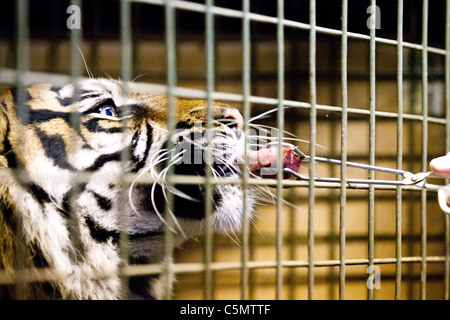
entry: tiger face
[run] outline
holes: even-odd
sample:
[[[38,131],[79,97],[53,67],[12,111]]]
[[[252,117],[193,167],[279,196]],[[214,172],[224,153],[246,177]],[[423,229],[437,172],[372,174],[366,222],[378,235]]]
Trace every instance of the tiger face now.
[[[0,100],[0,270],[14,270],[14,242],[22,241],[26,245],[27,266],[31,268],[47,267],[64,280],[76,268],[88,268],[101,272],[118,266],[121,262],[119,255],[119,236],[121,231],[129,235],[129,263],[157,263],[163,258],[165,229],[174,233],[176,244],[201,232],[204,222],[204,202],[205,188],[203,184],[169,184],[166,178],[170,171],[177,174],[204,177],[207,167],[215,177],[239,177],[239,164],[244,153],[243,118],[235,108],[216,102],[213,107],[213,120],[208,132],[206,128],[206,101],[175,99],[176,130],[169,132],[167,125],[168,98],[162,95],[128,92],[120,82],[109,80],[84,80],[76,88],[70,84],[65,86],[37,85],[19,91],[13,90],[2,92]],[[118,276],[109,276],[100,280],[79,276],[76,285],[68,285],[66,280],[52,282],[44,287],[37,283],[29,293],[30,297],[115,299],[121,295],[121,284]],[[212,219],[215,230],[225,232],[237,229],[242,223],[243,189],[237,184],[214,184],[212,194],[214,209]],[[131,277],[129,286],[146,299],[157,291],[137,283]],[[205,157],[208,138],[211,142],[209,162]],[[246,200],[249,208],[253,207],[254,197],[250,194]],[[0,286],[0,296],[8,296],[8,290]],[[167,208],[168,197],[173,197],[173,207]],[[126,181],[127,173],[135,173],[133,180]],[[23,96],[24,104],[18,105],[18,95]],[[17,230],[24,236],[17,237]]]

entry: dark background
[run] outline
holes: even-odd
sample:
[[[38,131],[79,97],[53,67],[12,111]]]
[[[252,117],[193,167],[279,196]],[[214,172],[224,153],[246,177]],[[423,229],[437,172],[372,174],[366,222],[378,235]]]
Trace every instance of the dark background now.
[[[82,22],[83,38],[90,39],[94,37],[109,38],[117,38],[120,34],[120,2],[113,0],[83,0],[82,5]],[[71,3],[66,0],[30,0],[30,35],[32,39],[45,37],[62,38],[67,37],[66,20],[68,16],[66,9]],[[152,37],[164,34],[164,8],[158,5],[153,5],[138,3],[132,3],[132,16],[134,36],[143,37]],[[422,0],[409,0],[404,2],[404,41],[421,43]],[[445,0],[434,0],[429,2],[429,46],[444,47],[445,23]],[[317,0],[317,26],[341,29],[341,1],[333,0]],[[378,0],[377,4],[381,13],[381,29],[377,30],[377,36],[395,39],[397,30],[397,1],[389,0]],[[349,31],[365,34],[370,33],[366,25],[369,15],[366,11],[370,4],[369,0],[354,0],[349,2]],[[177,10],[177,21],[178,35],[190,34],[204,30],[204,18],[203,14],[181,10]],[[15,1],[9,0],[1,0],[0,5],[0,37],[13,38],[15,27]],[[309,1],[303,0],[285,0],[285,19],[309,23]],[[239,36],[241,31],[241,20],[233,19],[217,17],[217,32],[226,35]],[[272,16],[276,14],[277,0],[268,1],[254,0],[250,4],[251,12]],[[242,0],[215,0],[216,6],[238,10],[242,10]],[[269,28],[266,24],[252,22],[252,28]],[[286,36],[289,37],[292,33],[290,28],[286,28]],[[191,2],[204,3],[204,1],[195,0]]]

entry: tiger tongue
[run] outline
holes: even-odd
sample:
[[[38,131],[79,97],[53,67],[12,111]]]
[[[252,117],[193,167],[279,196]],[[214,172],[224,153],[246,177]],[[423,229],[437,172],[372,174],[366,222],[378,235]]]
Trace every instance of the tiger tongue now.
[[[251,151],[247,152],[248,161],[249,165],[249,170],[254,174],[263,178],[276,178],[277,166],[278,154],[278,150],[276,145],[272,145],[268,148],[266,148],[256,151]],[[282,157],[283,161],[283,169],[288,168],[296,172],[298,172],[302,159],[295,154],[294,153],[294,148],[290,146],[283,146],[283,153]],[[283,174],[284,179],[288,179],[290,176],[289,172]]]

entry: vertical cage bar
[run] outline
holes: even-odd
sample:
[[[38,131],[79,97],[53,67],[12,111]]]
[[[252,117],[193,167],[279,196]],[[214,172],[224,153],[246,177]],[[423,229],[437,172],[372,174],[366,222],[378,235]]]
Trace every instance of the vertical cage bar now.
[[[29,16],[28,12],[29,4],[28,0],[18,0],[16,3],[16,35],[17,39],[16,50],[17,48],[16,57],[16,64],[17,74],[16,85],[24,87],[24,77],[23,73],[29,70],[29,60],[30,55],[29,48]]]
[[[176,122],[175,124],[176,102],[173,92],[177,82],[176,53],[176,14],[173,0],[167,0],[165,4],[165,34],[166,48],[167,70],[167,96],[168,100],[167,117],[167,127],[169,134],[175,130]],[[164,216],[166,223],[166,230],[164,236],[164,263],[163,273],[165,289],[164,298],[168,300],[171,299],[173,289],[171,279],[173,275],[172,264],[174,245],[175,240],[173,232],[174,228],[174,223],[170,216],[173,211],[174,201],[173,193],[167,192],[167,204],[165,209]],[[167,181],[174,173],[174,166],[170,166],[167,175]],[[167,142],[169,151],[173,148],[173,141],[169,135]],[[169,161],[172,161],[170,152],[168,156]],[[171,183],[168,183],[168,187],[171,187]]]
[[[124,82],[132,81],[133,59],[133,50],[132,37],[131,14],[131,4],[130,0],[121,0],[120,8],[121,26],[121,77]]]
[[[250,10],[250,0],[243,0],[242,38],[243,48],[243,71],[242,75],[243,97],[243,108],[244,130],[246,134],[245,145],[245,150],[248,150],[248,145],[247,134],[249,129],[248,124],[251,114],[251,107],[249,99],[251,88],[250,77],[250,60],[251,56],[250,55],[250,20],[249,16]],[[249,209],[247,205],[247,189],[249,173],[248,170],[248,157],[244,157],[245,163],[242,173],[243,207],[242,235],[241,266],[241,299],[248,300],[249,296],[249,270],[248,266],[249,256],[249,222],[248,217],[249,213]]]
[[[28,0],[18,0],[15,7],[16,13],[16,19],[15,23],[16,27],[16,60],[17,78],[15,79],[17,90],[17,95],[18,113],[25,123],[28,123],[29,119],[29,114],[25,107],[26,98],[24,88],[25,88],[24,73],[29,70],[30,57],[29,40],[29,4]],[[16,266],[14,280],[15,289],[14,298],[17,300],[21,300],[26,299],[25,284],[24,278],[21,273],[25,272],[26,262],[26,257],[25,248],[17,243],[14,246],[14,255]],[[17,173],[17,178],[20,184],[24,184],[21,178],[20,172],[24,167],[19,163],[15,169]],[[16,237],[21,237],[21,229],[20,231],[17,223],[14,232]],[[18,216],[18,212],[13,213]]]
[[[419,90],[416,69],[418,57],[416,50],[408,50],[407,71],[408,81],[407,94],[408,102],[406,107],[408,113],[417,113],[416,108],[417,104],[417,95],[414,93]],[[406,155],[405,160],[407,160],[406,167],[407,170],[414,171],[415,169],[414,165],[416,161],[415,159],[416,153],[414,148],[417,140],[417,134],[415,130],[415,125],[409,125],[407,128],[408,144],[405,151]],[[407,198],[407,213],[408,217],[407,222],[407,233],[414,234],[415,226],[414,215],[416,214],[417,206],[412,193],[409,193],[404,196]],[[410,300],[414,299],[414,288],[415,280],[411,277],[414,273],[414,265],[410,264],[406,264],[403,268],[407,271],[403,273],[408,276],[406,291],[406,299]],[[406,242],[406,255],[409,256],[415,255],[414,249],[415,245],[415,240],[410,240]],[[417,2],[413,2],[413,10],[417,12],[418,11]]]
[[[101,40],[101,24],[100,19],[94,19],[92,27],[92,41],[91,39],[92,46],[90,56],[90,68],[96,72],[100,69],[100,59],[99,55],[100,55],[99,49]],[[96,17],[100,17],[103,9],[99,1],[95,1],[92,5],[92,12]],[[54,28],[58,28],[58,24],[56,21]],[[54,15],[58,14],[56,8]],[[52,36],[55,40],[57,34]],[[51,64],[49,65],[53,64],[54,59]],[[56,57],[56,52],[54,53]],[[56,48],[53,49],[56,51]]]
[[[284,108],[283,104],[284,98],[284,90],[285,86],[284,81],[284,14],[284,0],[278,0],[278,9],[277,40],[278,64],[277,63],[278,101],[277,117],[278,139],[279,143],[278,152],[278,164],[282,164],[283,150],[281,143],[283,141],[284,123]],[[278,300],[282,299],[283,278],[282,259],[283,237],[282,223],[283,195],[283,173],[282,166],[279,165],[277,173],[276,208],[276,259],[277,263],[276,274],[276,299]]]
[[[371,18],[370,31],[370,45],[369,74],[370,78],[369,82],[370,90],[369,102],[370,106],[369,127],[369,165],[375,165],[375,128],[376,126],[375,121],[376,99],[376,43],[375,39],[376,31],[376,18],[377,20],[376,11],[376,0],[371,0],[371,13],[370,20]],[[369,187],[368,220],[368,271],[372,270],[374,266],[374,257],[375,253],[374,242],[374,231],[375,199],[375,188],[372,183]],[[368,287],[368,293],[367,298],[371,301],[374,297],[373,288]],[[374,179],[374,173],[371,169],[369,172],[369,179]]]
[[[206,45],[206,78],[207,82],[206,86],[207,102],[207,109],[206,116],[207,128],[206,132],[207,146],[205,150],[205,159],[208,163],[212,163],[211,139],[213,112],[213,103],[212,94],[214,91],[215,81],[214,37],[214,16],[212,12],[212,8],[214,5],[214,0],[207,0],[206,5],[205,21]],[[213,259],[213,230],[212,223],[213,205],[212,201],[213,195],[213,186],[211,182],[212,176],[212,171],[210,166],[206,166],[205,175],[206,180],[205,187],[205,237],[204,260],[205,265],[204,280],[204,298],[208,300],[212,299],[213,295],[213,274],[210,266]]]
[[[76,28],[72,28],[70,31],[71,42],[70,51],[70,78],[73,89],[72,103],[73,103],[79,100],[80,92],[79,82],[82,76],[82,71],[81,67],[82,59],[83,38],[82,33],[82,24],[80,29]],[[81,234],[79,228],[76,214],[74,209],[70,206],[69,215],[70,222],[68,230],[69,229],[70,238],[74,246],[76,258],[74,259],[79,259],[84,250],[81,239]],[[72,112],[70,115],[70,127],[78,133],[80,129],[81,118],[80,113],[76,112]],[[71,203],[74,198],[80,194],[81,190],[81,183],[75,182],[73,187],[69,192],[69,203]],[[82,0],[72,0],[70,4],[80,8],[80,12],[82,12]]]
[[[308,207],[308,299],[313,299],[314,295],[314,216],[315,194],[315,186],[314,179],[315,175],[316,137],[317,113],[316,108],[316,0],[310,0],[309,16],[310,22],[309,45],[309,72],[310,94],[310,102],[311,106],[310,113],[310,158],[309,173],[310,177],[309,184]]]
[[[82,60],[82,55],[83,41],[81,29],[76,28],[72,28],[70,31],[71,42],[70,51],[70,72],[71,82],[74,88],[73,100],[76,101],[79,94],[79,81],[82,76],[82,72],[80,67]],[[80,120],[80,115],[74,111],[70,116],[70,124],[72,128],[79,128]],[[81,10],[81,0],[71,0],[71,5],[78,6]],[[79,193],[78,185],[76,185],[71,195],[75,195]]]
[[[402,158],[403,150],[403,0],[398,0],[397,25],[397,39],[398,43],[397,48],[397,111],[398,115],[397,120],[397,168],[402,169],[403,156]],[[401,262],[402,250],[402,190],[401,186],[398,186],[396,192],[396,260],[395,283],[395,297],[397,300],[401,298],[401,278],[402,266]],[[400,181],[400,176],[396,178]]]
[[[131,81],[132,77],[132,45],[131,14],[131,5],[130,0],[121,0],[120,5],[120,20],[121,42],[121,77],[123,81],[122,89],[126,93],[128,90],[128,81]],[[119,248],[120,256],[125,265],[128,265],[129,255],[129,233],[123,230],[129,230],[125,212],[126,212],[126,205],[125,201],[121,201],[120,206],[119,222],[121,226],[121,229],[119,237]],[[128,299],[129,289],[129,277],[124,275],[120,268],[119,273],[122,283],[121,299]],[[125,148],[120,152],[120,157],[122,165],[122,173],[125,172],[124,166],[130,157],[130,148]],[[122,192],[126,192],[130,186],[124,181],[122,174],[120,185]],[[129,106],[125,104],[122,108],[124,114],[129,114]],[[123,120],[125,128],[126,120]]]
[[[423,118],[422,127],[422,171],[426,173],[428,162],[427,164],[428,152],[428,76],[428,0],[423,0],[422,32],[422,43],[423,47],[422,56],[422,114]],[[425,301],[426,297],[426,282],[427,264],[426,260],[427,252],[427,234],[426,236],[427,228],[427,207],[426,209],[427,201],[427,192],[425,188],[421,192],[421,253],[422,259],[421,263],[420,286],[420,298]]]
[[[445,57],[445,103],[446,125],[446,153],[450,152],[450,0],[446,0],[446,22],[445,45],[446,54]],[[444,299],[449,300],[450,298],[450,215],[445,215],[445,226],[446,230],[445,239],[446,256],[445,263],[445,269],[444,292]]]
[[[74,87],[73,101],[76,101],[79,94],[79,81],[82,76],[82,72],[80,67],[82,62],[82,55],[83,41],[81,29],[76,28],[72,28],[70,31],[71,42],[70,43],[70,74],[71,82]],[[70,124],[72,128],[79,128],[80,120],[80,115],[74,111],[70,116]],[[71,0],[71,5],[78,6],[81,10],[81,0]],[[80,186],[76,185],[72,192],[72,196],[78,194]]]
[[[346,166],[347,160],[347,144],[348,122],[348,95],[347,76],[348,40],[347,36],[348,22],[348,0],[342,0],[342,27],[341,50],[341,96],[342,110],[341,143],[341,166],[340,171],[341,181],[340,200],[339,235],[339,257],[340,261],[339,270],[339,299],[343,300],[345,297],[345,257],[346,235],[345,225],[346,211],[347,185],[345,181],[347,176],[347,170]]]
[[[72,39],[71,43],[70,52],[70,74],[72,79],[72,83],[76,85],[76,83],[82,75],[80,66],[82,61],[82,34],[81,29],[76,28],[72,28],[70,32],[71,39]],[[71,0],[71,4],[81,8],[81,0]],[[72,120],[77,121],[77,120],[72,117],[72,118]],[[72,116],[75,115],[72,112]]]

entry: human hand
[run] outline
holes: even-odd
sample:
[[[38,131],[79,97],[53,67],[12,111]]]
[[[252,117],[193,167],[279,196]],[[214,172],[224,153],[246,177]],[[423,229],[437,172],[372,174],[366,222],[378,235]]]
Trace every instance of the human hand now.
[[[447,155],[436,158],[430,161],[430,168],[433,173],[437,176],[444,178],[450,178],[450,153],[447,154]],[[450,189],[448,186],[443,188],[445,196],[445,201],[446,199],[447,206],[450,206]],[[442,208],[442,203],[441,206]]]

